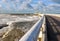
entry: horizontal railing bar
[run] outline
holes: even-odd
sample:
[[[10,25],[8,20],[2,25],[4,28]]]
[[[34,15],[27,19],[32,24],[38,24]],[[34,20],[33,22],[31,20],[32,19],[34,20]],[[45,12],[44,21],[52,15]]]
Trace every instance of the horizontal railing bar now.
[[[42,26],[44,18],[44,16],[42,16],[38,22],[37,20],[37,23],[33,25],[31,29],[18,41],[37,41],[37,38],[40,31],[40,29]]]

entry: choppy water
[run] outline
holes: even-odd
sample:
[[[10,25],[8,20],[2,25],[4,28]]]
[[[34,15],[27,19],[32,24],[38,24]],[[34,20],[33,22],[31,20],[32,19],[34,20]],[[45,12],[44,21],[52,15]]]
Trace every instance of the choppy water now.
[[[2,20],[3,23],[8,23],[9,22],[19,20],[16,22],[14,22],[9,25],[9,23],[7,27],[2,27],[4,28],[0,29],[0,40],[3,41],[18,41],[29,29],[30,31],[30,28],[40,19],[38,18],[34,16],[35,17],[29,16],[24,16],[26,17],[22,16],[24,17],[20,16],[12,16],[8,15],[8,16],[3,15],[5,16],[0,15],[0,20],[1,18],[0,23],[3,18],[3,22]],[[21,18],[22,18],[22,19],[21,20]],[[23,20],[24,20],[24,21],[23,22]],[[30,22],[30,20],[31,20],[31,21]]]

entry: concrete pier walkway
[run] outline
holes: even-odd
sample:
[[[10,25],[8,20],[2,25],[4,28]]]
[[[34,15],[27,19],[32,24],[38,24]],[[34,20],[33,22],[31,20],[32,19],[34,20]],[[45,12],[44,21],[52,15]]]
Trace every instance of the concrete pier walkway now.
[[[48,41],[60,41],[60,17],[52,16],[50,16],[46,15],[46,23],[47,31],[47,35]]]

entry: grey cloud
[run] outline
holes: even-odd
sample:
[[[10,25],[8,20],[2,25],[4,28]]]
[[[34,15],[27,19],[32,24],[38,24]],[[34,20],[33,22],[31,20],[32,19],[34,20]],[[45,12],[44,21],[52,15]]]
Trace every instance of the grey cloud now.
[[[52,0],[52,1],[60,4],[60,0]]]
[[[60,14],[60,4],[52,4],[50,5],[49,5],[44,8],[45,10],[45,12],[57,13],[59,12]]]

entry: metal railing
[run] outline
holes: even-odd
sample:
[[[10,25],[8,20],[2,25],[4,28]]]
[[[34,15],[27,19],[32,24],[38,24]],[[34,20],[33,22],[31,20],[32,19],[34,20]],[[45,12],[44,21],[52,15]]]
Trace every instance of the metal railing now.
[[[44,16],[43,16],[39,19],[41,20],[38,20],[36,24],[34,24],[30,30],[18,41],[37,41],[37,38],[40,31],[40,29],[42,26],[44,18]]]

